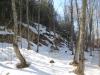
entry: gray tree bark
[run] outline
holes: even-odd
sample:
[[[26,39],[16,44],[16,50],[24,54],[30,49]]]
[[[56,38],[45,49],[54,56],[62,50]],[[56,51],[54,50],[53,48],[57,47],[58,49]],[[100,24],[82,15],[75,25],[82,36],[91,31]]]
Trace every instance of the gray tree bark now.
[[[22,49],[22,44],[21,39],[22,41],[22,35],[21,37],[22,33],[21,30],[22,32],[21,28],[22,30],[21,26],[22,22],[22,0],[19,0],[20,12],[20,24],[19,22],[20,26],[19,25],[20,29],[19,32],[20,30],[20,39],[21,47]]]
[[[99,43],[99,27],[98,23],[99,25],[98,18],[96,15],[97,23],[96,30],[97,42],[97,47],[100,48]],[[100,67],[100,50],[99,53],[99,64],[98,64]]]
[[[14,27],[14,31],[15,35],[13,39],[14,39],[13,44],[14,50],[18,59],[20,60],[20,64],[17,65],[17,68],[23,68],[28,66],[26,61],[24,57],[22,55],[18,47],[17,40],[17,30],[18,32],[17,28],[18,24],[17,23],[17,16],[16,9],[15,0],[11,0],[12,2],[12,9],[13,13]]]
[[[74,52],[73,49],[74,51],[73,46],[73,37],[74,31],[73,18],[73,0],[71,0],[71,48],[72,54],[73,56]]]
[[[27,49],[30,50],[31,49],[30,42],[29,29],[29,0],[26,0],[26,15],[27,23],[28,27],[27,25],[28,31],[28,35],[27,39],[28,41],[28,45]]]
[[[80,25],[79,38],[78,44],[79,56],[79,63],[77,69],[77,74],[80,75],[84,75],[84,47],[85,33],[85,28],[86,24],[85,26],[86,16],[86,10],[87,4],[87,0],[82,0],[82,16]]]
[[[79,62],[79,51],[77,50],[78,46],[77,48],[78,39],[77,41],[76,39],[76,44],[74,57],[73,65],[77,65]],[[79,29],[80,31],[80,25],[79,18],[79,14],[78,7],[77,0],[75,0],[76,7],[77,11],[77,21]],[[78,33],[77,39],[79,38],[79,34]]]
[[[40,22],[40,5],[38,8],[38,32],[37,45],[37,51],[36,51],[38,54],[39,50],[39,46],[40,34],[40,24],[39,26]],[[41,0],[39,0],[39,5],[41,2]]]

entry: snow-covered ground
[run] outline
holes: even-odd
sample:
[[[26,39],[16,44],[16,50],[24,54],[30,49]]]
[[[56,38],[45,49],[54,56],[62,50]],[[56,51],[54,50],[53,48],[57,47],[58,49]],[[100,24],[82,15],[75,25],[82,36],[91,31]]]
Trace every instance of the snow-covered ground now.
[[[29,64],[30,62],[30,66],[27,68],[22,69],[18,69],[16,68],[16,64],[19,62],[15,55],[13,48],[13,45],[12,44],[4,43],[0,43],[0,75],[76,75],[73,72],[73,70],[76,68],[71,65],[69,65],[70,61],[71,63],[73,59],[73,55],[72,57],[71,53],[66,46],[67,45],[63,45],[63,47],[60,47],[60,51],[52,52],[50,52],[50,47],[44,46],[45,45],[40,46],[40,52],[38,53],[34,52],[36,51],[36,47],[38,47],[34,44],[33,43],[32,50],[28,50],[26,49],[27,47],[27,42],[24,38],[22,41],[23,45],[22,43],[22,48],[20,48],[21,54],[22,53],[26,59]],[[86,63],[85,68],[86,66],[85,70],[85,74],[88,75],[100,75],[100,69],[97,65],[98,59],[96,58],[98,58],[94,52],[94,57],[90,57],[88,53],[86,53],[86,57],[87,59],[85,65]],[[52,64],[51,65],[50,60],[54,60],[56,62]],[[20,47],[20,43],[19,42],[19,47]],[[64,52],[67,51],[67,53]]]
[[[4,31],[0,31],[0,34],[4,35],[11,34],[15,34],[12,32]]]
[[[32,46],[32,50],[27,50],[27,40],[25,39],[21,39],[21,42],[18,43],[20,50],[23,55],[27,61],[29,64],[30,62],[30,66],[27,68],[22,69],[18,69],[16,68],[16,64],[20,62],[19,61],[16,57],[15,53],[14,52],[13,46],[12,44],[4,43],[0,43],[0,75],[76,75],[73,72],[73,70],[77,67],[75,67],[71,65],[68,64],[71,62],[72,62],[73,58],[72,54],[71,56],[71,52],[67,47],[65,43],[64,45],[64,42],[62,47],[59,47],[59,51],[51,52],[51,48],[50,50],[51,45],[46,39],[45,41],[47,42],[48,46],[41,45],[39,48],[39,53],[36,53],[37,47],[37,45],[31,42]],[[85,64],[85,74],[88,75],[100,75],[100,67],[98,67],[98,59],[99,61],[98,54],[100,52],[96,51],[94,52],[92,57],[88,55],[90,54],[89,53],[85,53],[85,59],[86,57]],[[39,27],[40,25],[40,34],[49,33],[47,32],[46,31],[46,27],[45,27],[40,24]],[[37,34],[38,32],[37,33],[37,28],[38,24],[36,23],[35,22],[35,27],[30,26],[29,28],[35,33]],[[15,34],[12,32],[10,33],[6,31],[0,31],[0,34]],[[53,42],[54,38],[51,38],[47,35],[43,35]],[[55,63],[51,64],[50,61],[50,60],[54,60]],[[28,25],[23,23],[23,24],[26,28],[27,26]],[[54,34],[51,30],[51,35],[55,35]],[[59,37],[58,33],[57,35],[56,33],[56,37]],[[21,45],[22,43],[22,47],[21,49]],[[65,52],[66,51],[68,52]]]
[[[30,62],[30,67],[23,69],[17,69],[15,65],[19,62],[15,55],[12,44],[2,43],[0,43],[0,75],[19,75],[17,74],[22,75],[22,74],[25,75],[63,75],[61,74],[66,75],[76,75],[72,72],[70,72],[74,70],[73,66],[69,65],[69,63],[73,60],[71,60],[72,58],[73,57],[68,55],[72,53],[68,52],[70,53],[65,53],[65,50],[69,50],[65,47],[67,46],[63,46],[62,49],[61,47],[59,53],[58,51],[53,53],[54,52],[50,52],[50,48],[49,46],[47,47],[43,45],[40,48],[40,52],[38,53],[34,52],[36,51],[36,46],[37,45],[33,44],[33,49],[35,50],[29,50],[25,49],[27,48],[27,40],[26,42],[24,38],[23,41],[24,44],[22,44],[22,48],[20,48],[21,52],[24,56],[28,62],[29,64]],[[54,60],[56,62],[52,64],[51,65],[50,60]],[[20,46],[20,43],[19,44]]]
[[[39,28],[40,34],[41,34],[48,38],[51,42],[52,41],[56,38],[49,38],[51,37],[47,35],[43,35],[47,33],[48,35],[50,33],[53,37],[54,33],[55,32],[51,31],[47,32],[46,29],[46,27],[41,24],[35,23],[34,24],[29,26],[29,29],[33,32],[37,34],[38,34],[38,26],[39,24]],[[57,32],[55,35],[57,39],[59,36],[61,37],[61,36],[57,34]],[[21,24],[26,27],[28,26],[28,25],[24,23]]]

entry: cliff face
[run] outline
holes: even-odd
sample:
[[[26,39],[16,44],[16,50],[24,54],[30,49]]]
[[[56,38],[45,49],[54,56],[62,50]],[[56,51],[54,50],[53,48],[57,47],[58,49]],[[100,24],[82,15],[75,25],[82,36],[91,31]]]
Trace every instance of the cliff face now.
[[[54,33],[51,31],[47,31],[47,28],[44,26],[40,24],[39,23],[40,31],[40,41],[39,39],[40,45],[42,44],[48,46],[48,43],[52,45],[55,43],[55,44],[59,45],[61,41],[62,42],[63,42],[62,38],[57,34],[55,36],[57,37],[54,37]],[[13,37],[14,35],[13,30],[13,26],[9,29],[7,29],[3,31],[0,31],[0,41],[2,42],[13,43]],[[37,44],[38,39],[37,41],[38,37],[38,24],[36,23],[34,23],[30,25],[29,28],[29,38],[30,42],[32,42],[36,44]],[[28,25],[24,23],[22,23],[20,24],[22,25],[18,24],[18,34],[17,32],[18,37],[18,41],[22,41],[20,39],[20,34],[21,36],[21,37],[26,39],[27,41],[28,35]]]
[[[51,44],[53,44],[53,38],[54,40],[53,35],[53,31],[52,34],[48,34],[50,33],[46,31],[46,27],[41,25],[40,23],[40,43],[46,45],[48,44],[46,43],[47,41]],[[9,29],[8,29],[0,31],[1,35],[0,33],[0,41],[3,42],[13,43],[13,34],[14,36],[13,30],[13,26]],[[34,43],[37,44],[37,40],[38,36],[37,27],[38,24],[35,23],[35,24],[29,26],[29,40]],[[20,25],[18,25],[18,35],[19,37],[21,32],[21,37],[27,39],[28,37],[28,30],[27,26],[29,25],[22,23],[20,27]],[[20,28],[21,28],[21,29],[20,30]]]
[[[1,42],[13,43],[13,38],[14,34],[9,32],[4,31],[0,31],[0,42]]]

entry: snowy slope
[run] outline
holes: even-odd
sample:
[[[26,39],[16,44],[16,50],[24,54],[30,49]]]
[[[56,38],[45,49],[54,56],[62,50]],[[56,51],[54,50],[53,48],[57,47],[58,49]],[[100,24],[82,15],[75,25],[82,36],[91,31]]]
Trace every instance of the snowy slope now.
[[[23,54],[27,61],[31,64],[30,67],[24,69],[20,69],[18,70],[15,66],[16,63],[18,63],[18,59],[16,59],[14,51],[12,47],[14,47],[11,44],[3,43],[0,44],[0,50],[1,48],[0,57],[2,54],[2,58],[0,58],[0,75],[7,75],[5,74],[9,73],[9,75],[19,75],[17,74],[22,75],[22,74],[27,75],[63,75],[61,74],[66,75],[67,73],[67,75],[71,74],[69,75],[76,75],[71,72],[74,68],[68,64],[70,63],[68,62],[71,62],[70,58],[67,54],[69,53],[64,53],[66,52],[64,51],[69,49],[65,48],[65,46],[62,48],[61,49],[59,52],[54,52],[56,53],[49,52],[50,50],[50,48],[43,45],[40,48],[40,53],[36,53],[34,50],[30,50],[30,51],[26,49],[27,45],[27,40],[26,42],[24,38],[23,40],[24,44],[22,49],[20,49],[22,54]],[[49,63],[52,58],[55,62],[54,64]],[[33,48],[36,49],[36,45],[34,43]],[[20,43],[19,44],[20,46]]]
[[[15,34],[12,32],[4,31],[0,31],[0,34],[6,35],[9,34]]]
[[[70,61],[71,63],[73,59],[73,55],[72,57],[71,52],[67,47],[65,43],[63,43],[63,46],[59,47],[58,46],[59,50],[60,51],[50,52],[51,50],[50,48],[52,44],[50,44],[46,39],[46,41],[48,45],[49,46],[41,45],[39,48],[39,53],[36,53],[37,47],[37,45],[36,44],[31,42],[32,46],[32,50],[27,50],[27,41],[26,39],[22,39],[18,44],[21,52],[24,56],[28,63],[30,63],[30,67],[23,69],[18,69],[17,70],[16,65],[19,61],[16,57],[14,51],[13,46],[12,44],[4,43],[0,43],[0,75],[76,75],[73,72],[73,71],[76,67],[71,66],[73,65],[69,65]],[[85,74],[88,75],[100,75],[100,67],[98,67],[98,63],[97,63],[99,59],[98,58],[98,54],[97,56],[98,52],[96,50],[94,53],[94,56],[92,57],[89,56],[89,53],[85,53],[86,59],[87,59],[85,64]],[[40,23],[39,27],[40,25],[40,34],[48,33],[49,35],[49,32],[46,32],[46,27],[41,25]],[[36,23],[34,23],[35,27],[31,25],[29,28],[35,33],[37,34],[37,28],[38,24]],[[10,33],[6,31],[0,31],[0,34],[15,34],[12,32]],[[53,36],[52,38],[47,35],[43,35],[46,37],[50,40],[52,41],[54,40]],[[54,60],[55,63],[52,64],[51,65],[50,60]],[[51,35],[53,35],[55,34],[51,31],[50,30]],[[26,28],[27,26],[28,25],[23,23],[23,24]],[[57,35],[56,33],[56,37],[59,37],[58,33]],[[22,43],[22,47],[21,49],[21,45]],[[66,51],[68,52],[65,52]]]
[[[4,43],[0,43],[0,75],[8,75],[6,74],[11,75],[76,75],[73,72],[73,70],[76,68],[68,64],[71,62],[72,62],[73,56],[72,57],[71,53],[66,46],[65,44],[63,47],[60,47],[60,51],[58,52],[50,52],[50,47],[49,47],[42,45],[40,48],[40,52],[38,53],[34,52],[36,51],[36,47],[37,47],[34,43],[33,46],[33,50],[29,50],[25,49],[27,48],[27,41],[24,39],[21,41],[25,44],[21,44],[23,45],[21,49],[20,47],[21,52],[24,56],[28,62],[29,63],[31,64],[30,67],[23,69],[18,69],[15,67],[15,63],[16,64],[19,62],[15,55],[12,44]],[[98,53],[96,52],[95,51],[94,56],[92,57],[88,56],[90,55],[86,53],[86,58],[89,58],[86,60],[85,67],[86,65],[85,71],[86,75],[100,75],[100,70],[99,72],[100,68],[97,65],[97,59],[96,61],[97,55],[96,57],[95,53]],[[53,64],[49,63],[52,59],[56,62]],[[20,46],[20,41],[19,43],[19,48]],[[67,53],[64,52],[67,51]]]
[[[30,25],[29,28],[31,31],[38,35],[38,26],[39,24],[39,28],[40,34],[47,38],[51,41],[53,41],[55,38],[54,37],[50,37],[50,35],[54,36],[54,32],[52,31],[48,32],[46,31],[46,27],[41,24],[35,23],[34,23]],[[24,23],[22,23],[23,26],[28,27],[28,25]],[[59,36],[62,37],[56,33],[56,37],[57,39]]]

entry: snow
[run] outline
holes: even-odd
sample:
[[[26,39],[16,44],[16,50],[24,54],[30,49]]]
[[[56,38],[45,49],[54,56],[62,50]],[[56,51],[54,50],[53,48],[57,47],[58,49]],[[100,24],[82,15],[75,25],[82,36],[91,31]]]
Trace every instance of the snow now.
[[[19,61],[16,57],[15,53],[14,52],[13,45],[8,43],[0,43],[0,75],[75,75],[73,71],[77,67],[75,67],[71,65],[69,65],[73,60],[73,55],[71,55],[71,52],[67,47],[65,43],[64,42],[62,47],[58,47],[59,49],[59,51],[57,51],[51,52],[51,48],[50,50],[51,45],[46,39],[46,41],[48,44],[48,46],[42,45],[39,47],[39,53],[36,53],[37,47],[37,45],[35,43],[31,42],[32,46],[31,45],[32,50],[27,50],[27,46],[28,44],[26,39],[22,38],[21,41],[18,42],[19,48],[22,54],[30,65],[28,68],[21,69],[17,69],[16,66],[17,63],[19,63]],[[100,60],[98,57],[99,57],[99,52],[94,50],[92,58],[90,55],[89,57],[89,53],[85,52],[85,59],[86,57],[85,64],[85,75],[100,75],[100,67],[98,65],[98,60]],[[39,24],[40,28],[40,34],[47,33],[49,32],[46,32],[46,27],[41,25],[42,24]],[[29,27],[33,32],[37,34],[38,32],[37,33],[37,28],[38,24],[36,23],[34,23],[35,27],[29,26]],[[0,30],[0,34],[4,34],[2,35],[9,34],[14,34],[13,32],[1,31]],[[50,40],[52,41],[54,40],[53,36],[52,38],[47,35],[43,35],[46,37]],[[54,60],[55,63],[50,64],[50,60]],[[23,24],[25,23],[21,24],[26,27],[27,27],[27,24]],[[51,31],[50,30],[51,35],[53,35],[55,34]],[[57,35],[56,33],[56,37],[59,37],[58,33]],[[22,43],[22,47],[21,49],[21,45]],[[65,52],[66,51],[68,52]]]
[[[91,55],[89,53],[85,53],[86,59],[85,63],[86,61],[85,65],[86,69],[85,67],[85,74],[88,75],[100,75],[100,67],[98,66],[99,62],[98,64],[99,60],[99,53],[96,48],[94,52],[93,50],[93,56],[89,56]]]
[[[46,27],[40,24],[36,23],[34,23],[34,26],[36,26],[36,28],[31,26],[30,24],[29,29],[33,31],[34,33],[38,34],[38,24],[39,26],[40,34],[46,33]],[[28,26],[28,25],[24,23],[21,24],[26,27]]]
[[[72,53],[65,54],[67,53],[63,52],[68,49],[66,48],[65,50],[65,46],[62,48],[61,49],[58,53],[58,51],[54,53],[52,52],[50,52],[50,47],[49,47],[42,45],[40,48],[40,52],[38,53],[36,53],[36,46],[34,43],[32,47],[35,49],[33,50],[29,50],[25,49],[27,48],[27,42],[24,38],[22,41],[24,44],[23,43],[22,48],[20,48],[21,53],[22,53],[28,62],[29,63],[31,64],[30,67],[23,69],[18,69],[14,66],[19,62],[15,55],[14,51],[13,46],[12,44],[4,43],[0,43],[0,58],[1,56],[0,61],[0,75],[7,75],[5,74],[9,73],[9,75],[19,75],[17,74],[22,75],[22,74],[25,75],[63,75],[61,74],[66,75],[66,74],[68,75],[68,74],[72,75],[76,75],[75,74],[71,72],[74,69],[73,66],[69,65],[69,62],[73,61],[69,59],[71,58],[67,55]],[[49,60],[54,60],[55,62],[54,64],[48,63],[51,61]],[[20,46],[20,41],[19,44]],[[67,61],[68,60],[70,61]]]
[[[73,59],[73,57],[71,54],[71,50],[70,52],[64,43],[63,47],[60,47],[60,51],[52,52],[50,52],[50,46],[43,46],[45,45],[40,46],[40,52],[38,53],[36,53],[36,48],[37,48],[36,44],[32,43],[33,44],[32,49],[33,50],[29,50],[25,49],[27,48],[27,41],[26,39],[22,39],[22,48],[20,48],[21,53],[23,54],[26,59],[29,64],[30,62],[30,66],[27,68],[22,69],[18,69],[15,67],[18,62],[19,62],[15,55],[14,51],[13,46],[12,44],[4,43],[0,43],[0,75],[8,75],[6,74],[11,75],[76,75],[73,72],[73,70],[76,68],[71,65],[69,65],[70,61],[71,63]],[[100,67],[98,67],[97,62],[98,62],[97,59],[98,55],[95,55],[99,52],[95,51],[94,54],[94,56],[92,57],[89,56],[89,53],[85,53],[86,55],[87,61],[86,59],[85,68],[86,66],[85,70],[85,74],[88,75],[100,75]],[[51,64],[50,62],[49,64],[50,60],[54,60],[55,63]],[[20,46],[20,41],[19,43],[19,48]],[[64,52],[67,51],[67,53]]]
[[[33,31],[33,32],[38,34],[37,30],[33,27],[31,26],[29,26],[29,29]],[[22,23],[23,26],[28,27],[28,25],[24,23]]]
[[[38,25],[39,25],[39,32],[40,32],[40,34],[42,34],[43,35],[44,33],[48,33],[49,34],[49,32],[46,31],[46,27],[41,24],[38,24],[38,23],[34,23],[34,26],[32,26],[31,25],[29,27],[30,30],[32,30],[34,33],[38,34]],[[47,35],[44,35],[45,37],[47,37],[50,41],[53,41],[54,39],[54,38]],[[27,27],[28,25],[24,23],[22,23],[23,26]],[[54,35],[54,32],[53,31],[50,31],[50,33],[51,35]],[[61,36],[56,33],[55,35],[57,37]],[[35,26],[35,27],[34,26]]]
[[[12,32],[4,31],[0,31],[0,34],[4,35],[11,34],[15,34]]]

